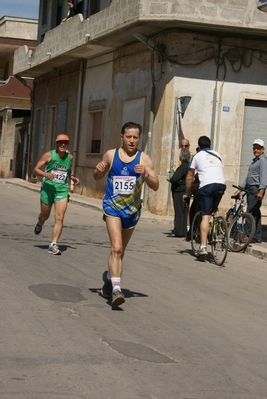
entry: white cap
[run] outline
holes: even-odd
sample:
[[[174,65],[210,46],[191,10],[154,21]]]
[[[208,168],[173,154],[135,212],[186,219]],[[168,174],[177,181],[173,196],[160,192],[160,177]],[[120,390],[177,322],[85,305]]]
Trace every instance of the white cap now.
[[[256,139],[255,141],[254,139],[253,145],[257,145],[256,144],[262,147],[264,147],[264,141],[260,139]]]

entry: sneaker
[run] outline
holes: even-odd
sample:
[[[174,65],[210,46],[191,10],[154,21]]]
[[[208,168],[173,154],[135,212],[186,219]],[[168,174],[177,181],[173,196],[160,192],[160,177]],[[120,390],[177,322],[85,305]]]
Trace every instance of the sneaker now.
[[[117,288],[114,292],[113,290],[112,297],[112,305],[120,305],[124,303],[125,301],[123,293],[118,289]]]
[[[112,284],[110,279],[109,281],[107,277],[108,271],[105,271],[102,276],[102,281],[103,279],[104,284],[101,290],[101,294],[104,298],[108,299],[112,297]]]
[[[51,243],[49,246],[48,253],[55,255],[61,255],[61,251],[59,249],[58,245],[55,243]]]
[[[42,230],[42,226],[37,222],[36,226],[35,224],[34,232],[37,236],[38,235],[40,234]]]
[[[207,255],[208,254],[207,249],[207,247],[200,247],[199,250],[198,250],[196,255],[199,256],[203,255]]]

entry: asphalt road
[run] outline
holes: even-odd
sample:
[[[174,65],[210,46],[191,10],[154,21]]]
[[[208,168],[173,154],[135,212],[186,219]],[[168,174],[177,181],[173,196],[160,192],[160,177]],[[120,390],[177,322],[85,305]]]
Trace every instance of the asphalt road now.
[[[53,214],[40,235],[35,237],[33,230],[39,210],[39,193],[10,185],[1,185],[0,203],[0,394],[1,399],[176,399],[267,399],[267,321],[266,314],[267,292],[267,262],[245,254],[229,253],[225,267],[219,267],[208,261],[200,262],[191,255],[190,244],[175,238],[166,238],[172,226],[168,226],[139,222],[125,255],[122,283],[127,302],[115,311],[99,294],[102,285],[101,276],[106,267],[109,250],[109,240],[99,211],[70,203],[66,216],[64,230],[59,244],[62,251],[62,256],[49,255],[46,250],[51,239]]]

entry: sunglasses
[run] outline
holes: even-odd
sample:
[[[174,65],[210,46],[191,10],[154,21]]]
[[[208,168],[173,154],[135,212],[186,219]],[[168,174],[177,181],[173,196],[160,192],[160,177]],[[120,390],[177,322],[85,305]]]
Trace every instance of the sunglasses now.
[[[181,145],[181,148],[189,148],[189,145]]]
[[[57,144],[62,145],[68,145],[69,143],[69,141],[65,140],[64,140],[57,141]]]

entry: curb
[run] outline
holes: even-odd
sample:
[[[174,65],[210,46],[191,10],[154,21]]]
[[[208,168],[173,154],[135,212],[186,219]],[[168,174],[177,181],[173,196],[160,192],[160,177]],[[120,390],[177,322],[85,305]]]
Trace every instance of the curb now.
[[[262,249],[259,249],[255,247],[253,248],[252,244],[250,248],[250,246],[246,249],[245,253],[254,257],[259,258],[257,259],[267,260],[267,250],[263,251]]]
[[[102,212],[102,199],[97,199],[83,196],[78,194],[73,193],[70,194],[70,198],[69,202],[93,209]],[[172,226],[173,222],[173,216],[161,216],[155,215],[146,210],[142,210],[140,221],[141,222],[153,223],[157,224],[170,225]],[[9,185],[13,185],[33,191],[40,192],[40,184],[32,183],[16,178],[13,179],[0,179],[0,183]]]

